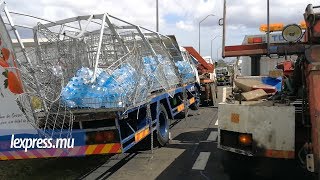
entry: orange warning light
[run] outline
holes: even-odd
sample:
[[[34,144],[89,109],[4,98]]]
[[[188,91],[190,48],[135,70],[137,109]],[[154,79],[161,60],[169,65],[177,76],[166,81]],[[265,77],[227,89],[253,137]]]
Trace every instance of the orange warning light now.
[[[283,30],[284,26],[284,24],[282,23],[273,23],[275,24],[270,24],[270,32],[281,31]],[[269,31],[268,30],[268,28],[267,24],[262,24],[260,27],[260,31],[265,32]]]
[[[239,137],[239,143],[243,145],[247,146],[252,144],[252,136],[248,134],[240,134]]]

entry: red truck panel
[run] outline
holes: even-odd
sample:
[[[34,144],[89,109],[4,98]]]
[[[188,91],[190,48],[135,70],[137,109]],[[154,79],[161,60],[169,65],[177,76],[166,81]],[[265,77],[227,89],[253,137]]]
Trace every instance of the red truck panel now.
[[[312,130],[312,138],[313,152],[315,156],[315,162],[319,162],[320,158],[320,145],[319,141],[320,139],[319,135],[320,123],[320,97],[319,99],[320,91],[320,71],[318,70],[312,70],[315,66],[311,64],[309,65],[308,66],[308,70],[310,73],[307,78],[309,98],[310,118],[311,118]]]

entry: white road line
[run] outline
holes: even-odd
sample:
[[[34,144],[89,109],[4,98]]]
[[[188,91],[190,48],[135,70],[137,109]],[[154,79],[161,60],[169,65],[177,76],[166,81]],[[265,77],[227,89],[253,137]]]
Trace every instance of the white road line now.
[[[216,126],[218,126],[218,120],[219,122],[218,118],[215,123]]]
[[[205,170],[205,168],[206,166],[211,153],[209,152],[200,152],[200,153],[194,164],[192,168],[194,170]]]
[[[217,140],[218,132],[216,131],[211,131],[207,139],[207,141],[216,141]]]
[[[227,90],[225,86],[223,89],[222,98],[222,102],[225,102],[226,100],[226,90]]]

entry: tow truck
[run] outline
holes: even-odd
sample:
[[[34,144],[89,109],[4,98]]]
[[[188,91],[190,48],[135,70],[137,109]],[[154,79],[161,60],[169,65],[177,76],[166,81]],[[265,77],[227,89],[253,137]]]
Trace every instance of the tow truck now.
[[[285,85],[281,92],[274,94],[263,100],[251,101],[243,101],[241,91],[237,91],[233,88],[225,97],[234,97],[225,100],[219,104],[218,115],[218,146],[221,150],[252,157],[261,157],[291,159],[299,159],[303,166],[309,171],[318,174],[320,167],[320,146],[319,142],[320,136],[319,132],[320,120],[320,100],[319,96],[320,92],[320,46],[319,42],[320,36],[320,13],[316,12],[320,7],[308,4],[303,15],[305,22],[298,24],[290,24],[285,26],[282,24],[272,24],[268,21],[267,25],[263,25],[259,28],[267,34],[266,38],[254,37],[249,40],[248,44],[229,46],[225,46],[226,33],[226,1],[224,1],[224,17],[221,19],[223,27],[223,57],[236,57],[239,59],[244,56],[250,57],[253,68],[258,69],[257,65],[261,57],[279,56],[289,60],[289,56],[293,55],[298,58],[290,62],[294,62],[294,66],[290,65],[289,70],[287,65],[278,68],[290,72],[281,77],[291,83]],[[285,42],[281,43],[271,43],[270,38],[273,32],[281,32]]]
[[[199,79],[200,81],[200,102],[204,105],[212,105],[212,106],[216,105],[216,102],[218,91],[217,85],[218,83],[215,73],[216,69],[215,70],[215,65],[212,63],[207,62],[193,47],[184,47],[184,49],[188,52],[191,57],[195,59],[198,63],[197,67]]]

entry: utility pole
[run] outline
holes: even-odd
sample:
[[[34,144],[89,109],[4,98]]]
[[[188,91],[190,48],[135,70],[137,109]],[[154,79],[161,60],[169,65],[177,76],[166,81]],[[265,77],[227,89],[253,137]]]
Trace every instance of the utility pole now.
[[[158,0],[156,0],[156,32],[159,32],[159,9]]]
[[[222,23],[223,29],[222,45],[222,57],[226,56],[225,55],[225,48],[226,32],[226,0],[224,0],[223,11],[223,20],[222,18],[223,24]]]
[[[269,56],[270,44],[270,9],[269,9],[270,7],[269,0],[267,0],[267,30],[268,28],[267,33],[267,53]]]

